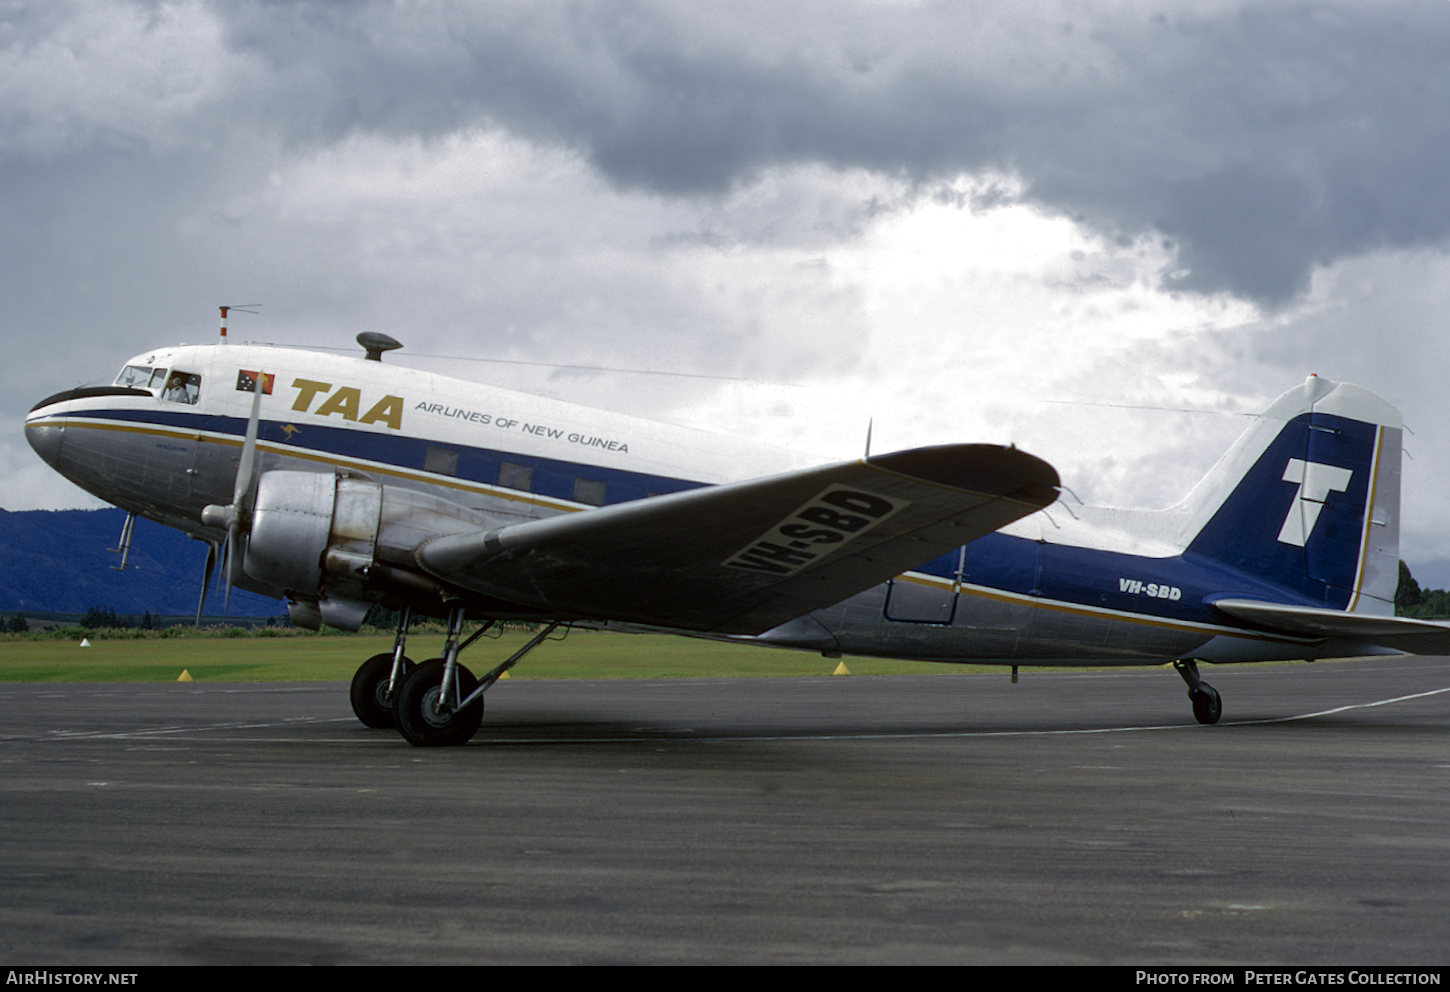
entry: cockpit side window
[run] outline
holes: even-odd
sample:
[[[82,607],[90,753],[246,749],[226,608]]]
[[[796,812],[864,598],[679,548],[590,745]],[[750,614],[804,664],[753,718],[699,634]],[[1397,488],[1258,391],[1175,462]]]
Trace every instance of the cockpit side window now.
[[[164,400],[188,404],[195,404],[199,396],[201,378],[199,374],[188,373],[174,369],[166,379],[162,394]]]

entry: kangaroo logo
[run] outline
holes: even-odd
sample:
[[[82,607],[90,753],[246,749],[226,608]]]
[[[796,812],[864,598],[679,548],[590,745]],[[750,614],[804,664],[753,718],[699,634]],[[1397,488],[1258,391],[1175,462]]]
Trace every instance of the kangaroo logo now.
[[[1354,472],[1346,468],[1293,458],[1288,461],[1282,481],[1297,483],[1298,489],[1277,539],[1280,543],[1301,547],[1305,545],[1331,492],[1345,492]]]

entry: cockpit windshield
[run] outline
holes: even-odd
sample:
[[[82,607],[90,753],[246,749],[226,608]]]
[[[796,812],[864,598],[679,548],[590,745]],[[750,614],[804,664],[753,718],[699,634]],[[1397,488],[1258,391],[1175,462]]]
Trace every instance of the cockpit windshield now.
[[[145,388],[150,389],[154,392],[160,389],[166,377],[166,369],[148,366],[128,365],[121,372],[115,380],[115,385],[136,388]]]
[[[160,395],[163,400],[193,405],[197,403],[200,391],[201,375],[173,369],[168,376],[167,368],[141,365],[126,365],[117,377],[114,384],[118,386],[145,389]]]

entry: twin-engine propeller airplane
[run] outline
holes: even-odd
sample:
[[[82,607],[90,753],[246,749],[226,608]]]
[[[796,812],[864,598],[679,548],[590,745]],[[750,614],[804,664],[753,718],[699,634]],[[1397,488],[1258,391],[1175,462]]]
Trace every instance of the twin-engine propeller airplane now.
[[[1199,677],[1198,664],[1450,651],[1450,627],[1393,617],[1398,561],[1401,420],[1398,411],[1362,388],[1312,377],[1276,401],[1181,504],[1163,511],[1048,508],[1060,495],[1054,468],[1015,447],[969,444],[921,448],[822,466],[793,453],[382,363],[381,354],[400,345],[386,335],[359,334],[367,360],[266,346],[222,345],[161,348],[130,360],[110,385],[66,390],[36,404],[25,423],[29,444],[63,476],[118,507],[209,542],[204,588],[219,557],[230,585],[286,598],[294,623],[356,630],[373,602],[401,611],[395,650],[364,661],[352,683],[353,710],[368,727],[396,726],[413,745],[463,744],[479,727],[485,690],[560,623],[649,629],[844,655],[1017,665],[1175,665],[1199,723],[1219,721],[1220,695]],[[541,622],[539,636],[479,680],[459,663],[465,620]],[[404,653],[412,615],[446,617],[448,634],[441,658],[415,666]]]

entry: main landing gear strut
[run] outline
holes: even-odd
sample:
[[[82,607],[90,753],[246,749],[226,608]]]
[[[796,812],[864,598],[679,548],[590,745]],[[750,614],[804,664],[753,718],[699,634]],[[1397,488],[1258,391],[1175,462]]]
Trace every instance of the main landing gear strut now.
[[[1181,659],[1173,662],[1173,666],[1188,686],[1188,693],[1195,719],[1202,725],[1211,725],[1217,723],[1221,715],[1221,700],[1217,691],[1211,686],[1200,679],[1196,661],[1191,659]]]
[[[398,630],[392,652],[375,655],[362,664],[353,678],[350,690],[350,699],[354,713],[365,726],[375,729],[391,728],[395,726],[393,711],[397,693],[404,681],[418,667],[404,653],[408,627],[410,622],[410,607],[404,606],[400,612]]]
[[[354,678],[351,693],[354,712],[366,726],[376,728],[395,726],[409,742],[417,746],[448,746],[466,743],[476,732],[483,716],[483,694],[507,671],[557,628],[558,622],[549,624],[516,653],[479,680],[456,660],[461,652],[494,626],[496,621],[488,621],[466,640],[462,639],[464,607],[457,605],[450,608],[447,637],[442,657],[415,665],[403,654],[410,614],[406,606],[402,612],[393,653],[377,655],[362,664]]]

